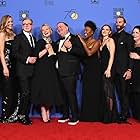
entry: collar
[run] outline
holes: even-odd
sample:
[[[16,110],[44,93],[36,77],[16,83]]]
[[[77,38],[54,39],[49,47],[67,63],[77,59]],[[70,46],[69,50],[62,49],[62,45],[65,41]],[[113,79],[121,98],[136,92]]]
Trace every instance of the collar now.
[[[65,35],[65,39],[69,37],[70,36],[70,32],[69,32]]]
[[[27,36],[32,35],[32,33],[31,32],[27,32],[23,30],[23,33]]]

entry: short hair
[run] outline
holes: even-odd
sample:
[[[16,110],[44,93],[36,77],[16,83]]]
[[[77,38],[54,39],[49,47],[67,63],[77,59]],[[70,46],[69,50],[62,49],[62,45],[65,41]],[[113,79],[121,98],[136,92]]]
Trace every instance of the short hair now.
[[[62,21],[63,22],[58,22],[57,25],[60,23],[62,23],[66,26],[69,27],[68,24]]]
[[[121,18],[125,21],[123,22],[126,23],[126,20],[124,16],[118,16],[117,19],[120,18]]]
[[[31,18],[27,17],[25,18],[23,18],[22,23],[26,20],[30,20],[32,24],[33,22],[33,20]]]
[[[89,20],[85,22],[84,26],[86,27],[90,27],[91,28],[94,33],[97,28],[96,25],[93,21]]]

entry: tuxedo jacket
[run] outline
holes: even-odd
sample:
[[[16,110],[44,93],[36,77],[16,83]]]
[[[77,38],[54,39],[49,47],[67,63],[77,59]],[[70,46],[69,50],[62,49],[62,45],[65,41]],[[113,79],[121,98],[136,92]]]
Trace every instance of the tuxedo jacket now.
[[[123,30],[124,31],[122,31],[119,33],[117,33],[117,32],[112,35],[114,36],[112,36],[115,42],[116,48],[114,60],[114,68],[115,72],[116,72],[123,75],[128,68],[132,69],[133,65],[133,64],[129,56],[129,54],[133,47],[134,43],[133,39],[131,35],[131,34],[128,33]]]
[[[16,60],[16,72],[17,76],[21,77],[25,77],[32,76],[33,72],[33,68],[35,66],[31,64],[27,64],[26,62],[28,57],[31,56],[35,56],[37,55],[33,52],[35,52],[35,48],[31,47],[31,46],[27,38],[23,32],[22,33],[16,36],[14,42],[13,50],[13,54]],[[35,45],[36,44],[36,40],[34,36],[33,38],[34,38]]]
[[[70,37],[70,41],[72,44],[72,48],[66,52],[61,52],[63,51],[58,52],[59,45],[60,39],[56,42],[56,50],[54,51],[57,51],[58,67],[58,71],[61,76],[66,76],[75,75],[79,73],[80,73],[81,70],[80,63],[81,60],[86,54],[83,47],[81,42],[79,38],[77,38],[79,37],[72,34],[70,34],[71,38]]]

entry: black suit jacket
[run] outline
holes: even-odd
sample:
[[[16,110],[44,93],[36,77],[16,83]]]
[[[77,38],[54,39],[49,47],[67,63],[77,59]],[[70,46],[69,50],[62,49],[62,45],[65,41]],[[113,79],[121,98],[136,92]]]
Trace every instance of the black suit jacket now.
[[[70,34],[71,38],[70,39],[71,44],[72,42],[72,47],[70,51],[65,52],[57,52],[58,61],[58,70],[61,76],[66,76],[75,75],[79,73],[81,69],[80,65],[80,61],[82,57],[86,55],[86,54],[83,47],[81,42],[79,38],[77,38],[79,37],[72,34]],[[58,50],[60,39],[56,42],[57,44],[57,51],[59,51]]]
[[[34,65],[30,64],[27,64],[26,62],[28,57],[31,56],[35,56],[36,54],[34,53],[35,49],[36,48],[31,47],[31,46],[27,38],[23,32],[22,33],[16,36],[14,41],[13,54],[16,59],[16,72],[17,76],[22,77],[27,77],[32,75],[33,73],[33,69]],[[36,41],[35,37],[33,37],[35,42],[36,45]]]
[[[115,56],[114,61],[114,68],[115,72],[116,72],[123,75],[125,71],[129,68],[132,69],[133,65],[129,56],[129,54],[133,47],[134,43],[133,39],[131,35],[131,34],[128,33],[123,30],[124,31],[122,31],[119,33],[117,33],[117,32],[112,35],[114,36],[112,36],[115,42],[116,48]]]

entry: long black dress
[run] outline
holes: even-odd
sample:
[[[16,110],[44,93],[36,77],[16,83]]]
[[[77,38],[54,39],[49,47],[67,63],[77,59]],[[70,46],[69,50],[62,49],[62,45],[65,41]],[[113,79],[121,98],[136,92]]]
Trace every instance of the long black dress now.
[[[107,44],[105,44],[102,49],[101,51],[100,49],[100,57],[102,76],[102,91],[104,98],[104,116],[103,121],[107,123],[112,122],[118,121],[117,120],[117,116],[118,118],[117,111],[117,107],[116,109],[117,105],[115,95],[115,91],[113,82],[112,78],[112,74],[113,70],[114,67],[112,65],[111,74],[111,78],[106,78],[106,75],[105,77],[104,73],[107,68],[109,60],[110,54],[108,49],[106,45]]]
[[[83,64],[83,80],[82,97],[81,109],[80,120],[83,121],[101,121],[102,119],[102,111],[103,113],[102,106],[102,102],[101,85],[101,76],[100,65],[98,57],[98,52],[97,52],[91,56],[88,56],[84,59]]]
[[[132,108],[133,117],[136,119],[140,120],[140,60],[133,59],[134,64],[133,62],[132,78],[131,92]],[[139,56],[140,54],[140,47],[135,47],[137,48],[134,48],[133,52],[136,52]]]
[[[31,92],[32,103],[35,105],[40,105],[38,106],[44,105],[50,107],[48,106],[55,105],[61,105],[62,103],[61,93],[59,83],[57,72],[55,68],[55,55],[48,57],[48,53],[46,53],[42,58],[38,58],[37,62],[35,66],[35,72],[33,76]],[[46,43],[44,39],[40,39],[37,43],[37,47],[36,53],[38,53],[45,48]],[[54,46],[54,43],[52,43],[52,46]]]
[[[15,62],[12,53],[13,46],[12,44],[13,40],[10,40],[5,42],[4,53],[6,64],[9,70],[9,77],[7,78],[3,75],[3,71],[2,64],[0,64],[0,79],[2,87],[2,108],[1,121],[4,122],[13,122],[17,120],[18,106],[17,108],[18,98],[18,93],[16,84],[15,69]]]

